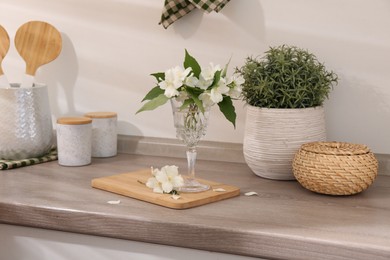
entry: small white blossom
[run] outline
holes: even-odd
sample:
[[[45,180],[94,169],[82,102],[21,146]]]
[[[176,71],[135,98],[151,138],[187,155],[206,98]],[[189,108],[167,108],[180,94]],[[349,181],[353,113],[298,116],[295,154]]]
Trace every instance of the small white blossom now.
[[[198,78],[194,77],[191,73],[191,75],[185,79],[184,84],[191,87],[196,87],[196,85],[197,85],[199,81]]]
[[[162,166],[161,170],[157,169],[152,169],[152,174],[154,177],[149,178],[146,184],[146,186],[153,189],[153,192],[160,193],[170,193],[184,185],[184,181],[181,175],[178,174],[178,167],[173,165],[168,167],[168,165],[163,167]]]
[[[157,178],[151,177],[153,178],[149,178],[146,183],[146,186],[153,189],[153,192],[158,193],[163,193],[162,187],[161,186],[157,180],[155,179]]]
[[[231,76],[229,80],[229,84],[232,83],[233,83],[238,86],[241,86],[244,82],[245,84],[245,79],[240,75],[235,74]]]
[[[233,98],[239,98],[242,92],[242,85],[245,81],[243,77],[235,74],[229,80],[227,84],[230,88],[228,95]]]
[[[182,86],[184,81],[188,75],[191,71],[191,68],[188,68],[185,70],[177,65],[175,68],[169,69],[165,72],[165,80],[158,83],[158,84],[161,89],[165,90],[164,95],[168,97],[169,98],[179,95],[179,93],[178,89]]]
[[[199,78],[199,80],[196,86],[202,89],[206,89],[213,83],[215,74],[216,72],[221,70],[220,65],[218,65],[214,66],[213,63],[210,63],[208,67],[204,68],[201,72]]]
[[[215,104],[213,100],[211,99],[211,95],[210,91],[206,91],[208,92],[205,92],[199,95],[199,99],[202,101],[203,105],[203,107],[210,107]]]
[[[205,80],[201,75],[196,85],[196,87],[200,88],[201,89],[206,90],[213,82],[213,80]]]
[[[221,78],[216,87],[212,88],[211,91],[211,99],[214,103],[218,103],[222,101],[223,99],[223,94],[227,94],[229,91],[230,89],[227,85],[226,87],[226,82],[224,78]]]

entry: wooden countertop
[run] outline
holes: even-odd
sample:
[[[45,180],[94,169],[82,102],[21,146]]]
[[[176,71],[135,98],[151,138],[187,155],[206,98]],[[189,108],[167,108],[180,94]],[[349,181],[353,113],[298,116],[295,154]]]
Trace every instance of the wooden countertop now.
[[[343,197],[335,197],[316,194],[306,190],[294,181],[272,181],[255,176],[245,164],[208,161],[197,161],[197,177],[241,187],[241,196],[186,210],[174,210],[91,188],[90,181],[94,178],[129,172],[152,166],[159,167],[169,164],[177,164],[181,170],[186,169],[185,159],[122,154],[115,157],[102,159],[93,158],[91,165],[82,167],[60,167],[56,161],[13,170],[0,171],[0,223],[28,226],[72,232],[184,247],[235,254],[280,259],[390,259],[390,176],[379,176],[367,191],[353,196]],[[255,191],[260,195],[248,197],[242,194],[249,191]],[[108,204],[107,201],[120,199],[121,203],[117,205]]]

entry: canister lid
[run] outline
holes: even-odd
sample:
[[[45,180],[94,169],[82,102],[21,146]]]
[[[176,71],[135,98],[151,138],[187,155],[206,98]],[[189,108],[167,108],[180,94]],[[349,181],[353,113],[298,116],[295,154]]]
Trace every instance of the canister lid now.
[[[85,117],[94,118],[110,118],[117,117],[117,113],[113,112],[89,112],[84,115]]]
[[[92,123],[92,119],[91,118],[83,117],[63,117],[58,119],[57,120],[57,124],[70,125],[79,125]]]

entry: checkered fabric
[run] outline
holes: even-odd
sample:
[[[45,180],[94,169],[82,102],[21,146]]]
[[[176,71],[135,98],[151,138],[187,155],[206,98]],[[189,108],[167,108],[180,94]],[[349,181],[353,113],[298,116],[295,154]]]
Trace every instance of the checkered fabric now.
[[[169,26],[173,23],[190,12],[195,8],[204,10],[208,13],[213,11],[218,12],[231,0],[165,0],[164,6],[161,18],[160,25],[161,23],[166,30]]]
[[[0,170],[4,170],[22,167],[51,161],[56,160],[58,159],[57,152],[56,148],[52,148],[50,152],[47,154],[43,156],[35,158],[24,159],[20,160],[6,160],[0,159]]]
[[[188,2],[190,2],[194,5],[199,9],[202,9],[209,13],[213,11],[218,12],[231,0],[191,0]]]

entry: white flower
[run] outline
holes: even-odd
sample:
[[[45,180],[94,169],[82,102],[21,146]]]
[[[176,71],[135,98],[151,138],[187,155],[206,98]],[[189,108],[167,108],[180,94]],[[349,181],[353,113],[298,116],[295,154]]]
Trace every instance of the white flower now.
[[[205,80],[201,75],[200,78],[196,85],[196,87],[200,88],[201,89],[206,90],[213,82],[213,80]]]
[[[180,187],[183,186],[184,182],[182,176],[178,174],[178,167],[173,165],[168,167],[168,165],[163,167],[162,166],[161,170],[155,169],[152,170],[152,174],[154,177],[149,178],[146,184],[146,186],[153,189],[153,192],[160,193],[170,193]]]
[[[227,84],[230,88],[228,95],[232,97],[233,98],[239,98],[241,94],[242,90],[242,85],[245,81],[243,77],[239,75],[235,74],[230,78],[228,83]]]
[[[212,88],[211,91],[210,96],[211,100],[215,103],[218,103],[222,101],[223,99],[223,94],[227,94],[229,91],[230,89],[227,85],[226,87],[226,82],[224,78],[221,78],[216,87]]]
[[[201,71],[203,72],[200,74],[203,75],[208,81],[208,79],[212,79],[214,78],[214,74],[218,71],[221,71],[221,68],[219,64],[215,65],[211,62],[210,64],[209,62],[209,67],[206,67],[206,69]]]
[[[178,171],[178,167],[174,165],[170,166],[167,165],[161,168],[161,172],[164,172],[167,177],[169,182],[173,184],[171,185],[175,188],[177,188],[183,186],[184,182],[184,181],[181,175],[179,175]]]
[[[203,92],[203,93],[199,95],[199,99],[202,101],[203,105],[203,107],[210,107],[214,105],[215,104],[213,100],[211,99],[211,95],[210,91],[206,91],[208,92]]]
[[[206,89],[212,84],[214,80],[214,76],[216,72],[221,70],[220,65],[218,65],[214,66],[213,63],[210,63],[209,66],[202,70],[200,75],[198,83],[196,86],[202,89]]]
[[[186,85],[192,87],[196,87],[196,84],[197,86],[199,80],[191,74],[190,76],[186,78],[184,82],[185,84]]]
[[[240,84],[239,86],[237,85],[235,86],[234,86],[231,88],[230,89],[228,93],[229,96],[233,98],[239,98],[241,95],[242,91],[242,87]]]
[[[240,75],[235,74],[231,77],[232,83],[233,81],[236,86],[240,86],[245,83],[245,81],[244,77]]]
[[[146,186],[153,189],[153,192],[158,193],[163,193],[162,187],[161,186],[157,180],[156,178],[152,177],[148,179],[146,183]]]
[[[164,94],[169,98],[179,95],[179,91],[176,89],[178,89],[182,86],[184,81],[188,75],[191,71],[191,68],[188,68],[185,70],[177,65],[175,68],[170,69],[165,72],[165,80],[158,83],[158,84],[161,89],[165,90]]]

